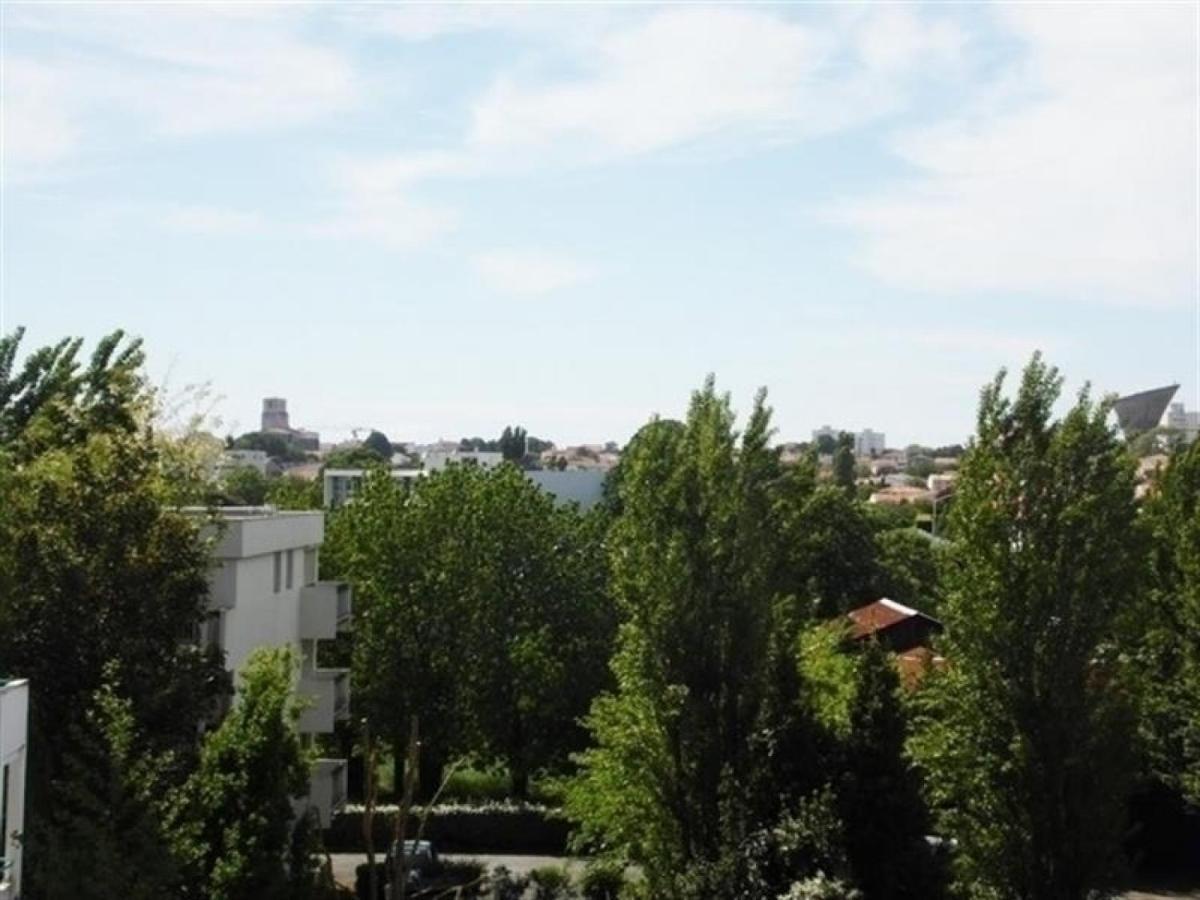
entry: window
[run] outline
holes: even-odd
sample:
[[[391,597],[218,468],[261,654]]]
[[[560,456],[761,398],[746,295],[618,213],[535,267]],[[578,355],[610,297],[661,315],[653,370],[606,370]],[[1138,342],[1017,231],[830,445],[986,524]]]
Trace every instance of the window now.
[[[273,588],[274,593],[280,593],[282,582],[282,552],[276,551],[273,556],[274,569]]]
[[[293,586],[294,576],[293,577],[294,565],[294,551],[290,549],[286,551],[286,588],[290,590]]]

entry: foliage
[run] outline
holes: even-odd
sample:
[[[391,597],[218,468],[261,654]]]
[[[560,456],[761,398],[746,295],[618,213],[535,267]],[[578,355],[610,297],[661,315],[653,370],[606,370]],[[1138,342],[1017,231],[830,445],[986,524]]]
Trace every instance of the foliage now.
[[[177,855],[187,871],[187,896],[212,900],[292,897],[296,886],[286,866],[291,846],[292,801],[306,793],[310,761],[295,727],[301,710],[293,689],[295,660],[289,648],[255,650],[243,667],[236,702],[220,727],[206,736],[198,765],[181,790],[179,803],[171,820]],[[295,875],[305,878],[312,876],[303,870]]]
[[[1118,610],[1136,600],[1139,585],[1132,464],[1105,422],[1109,405],[1092,403],[1085,391],[1061,421],[1051,418],[1061,387],[1061,378],[1036,355],[1026,369],[1015,400],[1003,397],[1003,373],[982,392],[976,441],[962,461],[953,518],[956,536],[953,564],[947,570],[943,616],[947,626],[944,654],[953,664],[927,678],[921,694],[923,725],[914,742],[942,834],[957,841],[955,868],[958,892],[969,897],[1079,900],[1110,885],[1121,833],[1132,733],[1129,696],[1120,653],[1125,637],[1119,630]]]
[[[620,513],[609,534],[612,587],[624,617],[612,666],[618,689],[594,702],[588,721],[596,746],[579,756],[582,772],[566,793],[566,811],[580,826],[579,841],[642,865],[649,891],[656,896],[680,896],[688,887],[679,877],[690,867],[716,867],[724,850],[745,840],[755,827],[741,790],[753,782],[760,761],[751,748],[768,699],[771,632],[776,614],[775,599],[794,571],[789,561],[789,523],[800,517],[796,507],[811,488],[811,470],[803,466],[784,471],[768,445],[770,412],[761,393],[739,442],[728,397],[718,395],[711,377],[694,396],[684,426],[644,428],[623,456],[619,486]],[[774,705],[783,719],[786,702]]]
[[[851,728],[851,707],[854,702],[857,680],[858,657],[850,652],[848,621],[840,619],[811,625],[800,634],[797,641],[798,665],[806,689],[805,696],[816,721],[830,733],[844,739],[848,736]]]
[[[780,894],[778,900],[862,900],[863,894],[840,879],[830,877],[819,871],[814,875],[792,884],[786,893]]]
[[[838,437],[833,459],[833,475],[835,484],[846,491],[848,495],[853,495],[856,475],[856,465],[854,451],[854,436],[843,431]]]
[[[390,460],[391,454],[383,455],[373,448],[364,445],[334,450],[327,454],[323,460],[323,469],[367,469],[387,466]]]
[[[534,900],[565,900],[571,893],[571,877],[565,868],[561,866],[542,866],[534,869],[530,872],[529,879],[534,888]]]
[[[222,505],[239,506],[260,506],[267,501],[270,480],[253,466],[237,466],[229,469],[224,475],[221,483]]]
[[[269,479],[267,483],[266,502],[282,510],[320,510],[323,506],[323,487],[320,479],[307,479],[285,474],[277,478]]]
[[[1141,658],[1145,683],[1143,690],[1143,727],[1154,773],[1160,780],[1180,791],[1193,807],[1200,807],[1200,440],[1176,452],[1156,482],[1145,506],[1143,519],[1151,545],[1148,576],[1151,588],[1145,607],[1137,609],[1136,616],[1145,629]]]
[[[845,831],[847,857],[856,882],[870,900],[932,900],[940,892],[925,836],[928,832],[928,815],[920,793],[920,784],[905,752],[908,727],[899,694],[900,686],[893,659],[873,640],[861,652],[853,685],[854,693],[849,712],[849,730],[843,772],[838,789],[839,808]]]
[[[940,573],[947,550],[928,535],[915,528],[900,528],[883,532],[876,537],[879,554],[880,581],[878,586],[880,595],[914,607],[929,615],[937,616],[940,593]]]
[[[372,451],[380,458],[384,460],[389,460],[393,454],[392,444],[385,434],[373,429],[368,435],[361,445],[363,449]]]
[[[861,505],[836,487],[822,486],[811,493],[799,508],[799,513],[790,524],[792,539],[789,551],[795,579],[807,579],[807,593],[819,600],[818,616],[828,618],[877,599],[876,587],[878,580],[876,537]]]
[[[279,433],[265,432],[251,432],[242,435],[235,439],[232,445],[233,449],[257,450],[266,452],[270,458],[283,462],[302,462],[308,459],[308,453],[294,444],[288,435]]]
[[[518,463],[525,457],[527,450],[526,442],[527,436],[526,430],[519,426],[506,426],[498,442],[498,448],[506,461]]]
[[[590,860],[579,880],[580,893],[584,900],[619,900],[626,885],[626,879],[623,864],[602,860]]]
[[[94,694],[85,720],[72,727],[72,739],[61,775],[54,786],[49,828],[36,833],[29,859],[38,863],[38,889],[43,896],[103,900],[114,897],[153,900],[176,893],[180,876],[160,822],[166,808],[160,790],[167,782],[168,759],[145,752],[137,735],[131,703],[117,694],[115,667],[107,667],[105,684]]]
[[[502,759],[512,772],[515,792],[524,795],[531,772],[563,762],[566,753],[581,746],[583,736],[575,723],[606,679],[605,665],[614,626],[605,590],[600,521],[557,506],[514,467],[449,466],[409,489],[380,473],[367,477],[355,500],[330,525],[326,562],[356,584],[355,699],[371,718],[377,732],[402,745],[410,714],[418,714],[423,725],[423,757],[435,764],[456,753],[477,752]]]

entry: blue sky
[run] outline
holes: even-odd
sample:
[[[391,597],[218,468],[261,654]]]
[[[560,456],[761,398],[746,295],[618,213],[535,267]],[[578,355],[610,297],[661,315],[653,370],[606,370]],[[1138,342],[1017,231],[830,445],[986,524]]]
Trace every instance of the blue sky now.
[[[678,415],[707,371],[746,409],[757,386],[768,386],[781,439],[805,439],[817,425],[885,430],[891,443],[961,441],[971,431],[978,388],[1003,364],[1015,369],[1040,347],[1076,387],[1089,379],[1101,393],[1182,381],[1181,398],[1196,406],[1197,354],[1197,6],[1142,4],[895,5],[73,4],[4,4],[4,326],[27,325],[30,344],[123,328],[146,339],[153,376],[176,392],[188,383],[211,382],[225,429],[253,429],[262,395],[288,396],[294,422],[336,437],[358,426],[378,426],[398,441],[494,434],[511,421],[560,442],[623,440],[652,414]]]

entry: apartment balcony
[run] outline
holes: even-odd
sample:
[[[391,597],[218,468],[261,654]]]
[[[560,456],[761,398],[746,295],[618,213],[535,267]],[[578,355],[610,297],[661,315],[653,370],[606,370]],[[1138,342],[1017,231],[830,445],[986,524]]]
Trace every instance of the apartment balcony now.
[[[349,669],[307,669],[302,672],[297,693],[308,704],[301,714],[299,725],[300,732],[310,734],[333,732],[335,721],[343,721],[349,718],[350,696]]]
[[[330,826],[332,815],[340,811],[345,804],[347,787],[347,762],[342,759],[326,759],[322,758],[315,761],[311,775],[307,804],[309,808],[316,811],[322,830]]]
[[[330,640],[335,638],[338,632],[349,630],[352,617],[352,593],[349,583],[338,581],[322,581],[300,588],[300,639],[305,640]]]

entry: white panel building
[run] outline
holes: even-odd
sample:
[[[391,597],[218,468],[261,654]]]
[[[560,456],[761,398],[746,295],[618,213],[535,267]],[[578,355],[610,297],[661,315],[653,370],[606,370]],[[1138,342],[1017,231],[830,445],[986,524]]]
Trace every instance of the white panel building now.
[[[313,735],[333,732],[335,721],[349,718],[349,669],[321,667],[318,651],[321,642],[332,640],[351,623],[351,588],[346,582],[318,581],[318,556],[324,533],[323,512],[281,512],[266,508],[222,508],[223,527],[214,550],[218,564],[211,578],[206,639],[224,649],[227,669],[236,673],[255,649],[265,646],[291,646],[300,660],[297,691],[309,704],[298,723],[302,737],[310,741]],[[308,805],[316,809],[323,827],[328,827],[332,813],[345,801],[346,761],[341,759],[320,759],[312,775]]]
[[[15,900],[20,897],[22,867],[20,842],[13,837],[23,832],[25,789],[28,700],[28,682],[24,680],[6,680],[0,677],[0,900]]]

